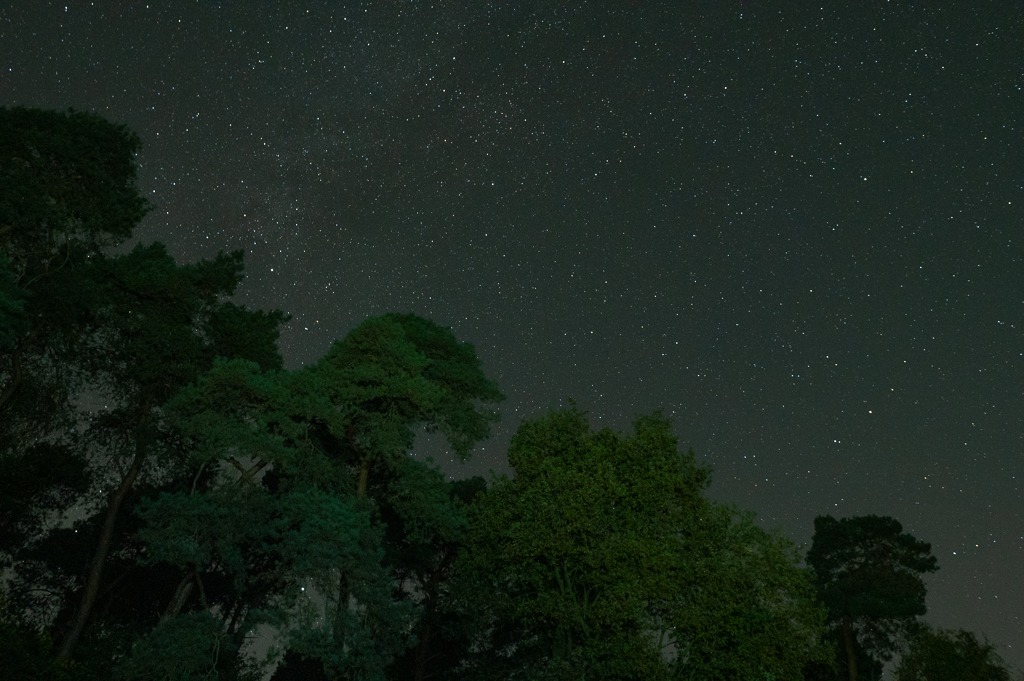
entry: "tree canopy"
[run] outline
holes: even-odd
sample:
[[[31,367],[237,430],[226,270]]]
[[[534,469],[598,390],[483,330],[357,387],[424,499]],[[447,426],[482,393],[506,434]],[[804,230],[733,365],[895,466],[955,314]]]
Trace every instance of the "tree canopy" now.
[[[364,495],[371,467],[389,464],[410,449],[417,428],[441,432],[457,456],[464,458],[474,443],[488,435],[490,426],[497,418],[497,413],[481,407],[504,399],[497,386],[484,375],[472,346],[458,341],[450,331],[416,315],[406,314],[389,314],[366,320],[333,346],[311,371],[328,409],[323,421],[339,452],[354,458],[358,468],[358,494]]]
[[[893,518],[870,515],[836,520],[830,516],[819,516],[815,521],[815,535],[806,560],[813,570],[819,595],[828,610],[830,624],[840,633],[849,681],[858,681],[858,657],[863,653],[873,660],[887,661],[897,648],[898,636],[911,630],[917,617],[926,613],[926,587],[921,576],[938,568],[929,545],[904,532],[900,523]]]
[[[94,300],[82,276],[82,267],[109,247],[125,242],[150,206],[137,190],[135,156],[141,140],[131,131],[95,115],[81,112],[0,107],[0,236],[0,349],[9,348],[0,355],[0,416],[11,417],[10,403],[16,392],[32,382],[40,390],[57,394],[57,402],[72,389],[54,363],[66,359],[77,335],[87,323]]]
[[[394,586],[391,575],[403,569],[405,580],[413,578],[407,551],[431,552],[433,542],[453,541],[464,522],[442,479],[427,466],[408,457],[417,428],[441,430],[456,454],[465,456],[473,442],[487,435],[495,415],[479,406],[502,398],[498,389],[483,375],[473,348],[433,322],[411,315],[391,315],[369,319],[332,347],[321,363],[294,372],[266,371],[250,361],[224,360],[168,404],[168,414],[189,443],[193,470],[211,469],[189,488],[165,493],[142,510],[148,559],[169,562],[194,573],[196,583],[216,575],[233,583],[232,604],[217,611],[242,613],[227,629],[241,631],[307,613],[285,627],[285,647],[332,677],[383,678],[384,670],[407,646],[420,603]],[[321,602],[313,608],[297,585],[314,587]]]
[[[514,438],[508,455],[517,477],[499,482],[482,499],[463,566],[468,594],[487,594],[489,606],[480,612],[478,648],[487,652],[476,662],[479,678],[626,679],[793,677],[816,654],[821,620],[808,575],[797,566],[798,556],[791,545],[703,496],[709,472],[695,462],[692,452],[679,451],[669,423],[658,415],[638,419],[629,437],[606,430],[592,432],[583,413],[569,408],[523,424]]]
[[[4,188],[0,201],[0,243],[19,279],[29,284],[60,268],[100,254],[105,248],[127,240],[150,206],[137,190],[135,156],[141,145],[138,136],[123,125],[114,124],[94,114],[70,110],[63,112],[17,107],[0,109],[0,183]]]
[[[964,630],[947,630],[922,627],[911,639],[908,649],[901,657],[894,676],[897,681],[937,681],[954,678],[959,681],[1011,681],[1011,673],[990,643],[981,641],[971,632]]]

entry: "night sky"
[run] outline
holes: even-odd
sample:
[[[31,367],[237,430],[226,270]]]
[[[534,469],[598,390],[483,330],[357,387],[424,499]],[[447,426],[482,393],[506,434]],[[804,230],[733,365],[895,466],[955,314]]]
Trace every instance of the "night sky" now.
[[[929,579],[930,622],[985,633],[1015,667],[1024,668],[1024,50],[1024,5],[1018,2],[771,2],[758,0],[554,2],[68,2],[13,0],[0,7],[0,104],[88,110],[129,125],[142,137],[140,185],[156,207],[136,234],[142,241],[161,240],[184,262],[234,248],[246,251],[245,304],[292,313],[281,343],[289,367],[309,363],[370,314],[411,311],[434,319],[471,343],[508,396],[499,430],[456,475],[507,469],[503,450],[519,422],[574,398],[598,426],[627,428],[635,415],[660,409],[672,418],[683,442],[714,468],[713,496],[756,511],[763,523],[808,544],[815,515],[890,514],[932,546],[941,570]]]

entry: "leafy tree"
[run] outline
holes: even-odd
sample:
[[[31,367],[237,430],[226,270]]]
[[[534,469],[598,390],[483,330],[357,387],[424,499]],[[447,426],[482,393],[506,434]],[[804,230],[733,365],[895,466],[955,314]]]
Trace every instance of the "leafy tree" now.
[[[222,675],[223,659],[233,659],[232,642],[223,630],[222,623],[208,612],[197,612],[165,618],[159,622],[153,631],[135,643],[131,654],[117,666],[114,677],[126,681],[175,681],[182,679],[201,681],[216,681],[228,678],[234,678],[255,681],[261,678],[254,670],[241,669],[239,674]]]
[[[128,129],[91,114],[19,108],[0,108],[0,275],[0,470],[0,549],[11,555],[81,495],[90,482],[83,453],[76,450],[81,415],[80,402],[89,375],[78,354],[81,340],[97,331],[92,316],[98,302],[89,272],[104,248],[124,242],[149,207],[136,188],[134,157],[140,142]]]
[[[416,603],[420,614],[414,625],[415,644],[398,657],[389,670],[389,678],[416,681],[423,681],[428,678],[448,678],[455,675],[469,646],[471,619],[458,610],[453,578],[456,559],[466,540],[469,510],[486,489],[486,481],[479,477],[447,483],[436,469],[425,466],[414,460],[406,459],[418,469],[395,478],[392,490],[382,498],[381,515],[387,529],[385,536],[385,560],[395,573],[397,583],[405,585],[400,594]]]
[[[489,434],[490,424],[497,420],[497,413],[481,406],[504,399],[496,385],[485,376],[472,346],[458,341],[450,331],[416,315],[390,314],[368,319],[333,346],[312,370],[330,407],[331,415],[325,422],[336,452],[357,470],[356,496],[365,497],[371,471],[407,454],[412,445],[417,428],[441,432],[457,456],[464,458],[475,443]]]
[[[137,189],[134,158],[140,140],[128,129],[87,113],[0,107],[0,274],[0,466],[6,475],[0,476],[0,550],[10,553],[39,531],[41,522],[66,508],[87,483],[81,453],[76,451],[81,396],[89,376],[78,355],[80,341],[97,330],[91,315],[99,303],[89,272],[103,249],[124,242],[149,207]]]
[[[884,661],[890,659],[896,647],[898,636],[911,632],[918,616],[926,612],[925,600],[926,588],[921,575],[937,570],[936,559],[931,554],[930,545],[902,532],[902,526],[893,518],[870,515],[837,520],[828,515],[815,518],[815,533],[807,561],[813,570],[819,595],[828,610],[830,625],[839,633],[849,681],[858,681],[858,658],[862,650],[871,659]]]
[[[38,616],[30,625],[51,628],[61,668],[86,670],[86,660],[121,658],[123,675],[159,678],[179,659],[193,659],[192,671],[236,678],[245,672],[241,653],[248,630],[265,622],[284,629],[294,653],[316,661],[331,675],[351,673],[375,679],[417,631],[431,630],[413,614],[434,610],[466,523],[465,510],[436,471],[407,457],[416,431],[440,431],[457,456],[466,456],[497,416],[486,406],[502,398],[496,386],[484,376],[472,347],[456,340],[450,331],[410,314],[367,319],[313,368],[284,373],[275,343],[282,313],[250,311],[226,301],[242,276],[240,253],[179,267],[158,244],[111,256],[108,249],[127,240],[149,206],[136,190],[134,158],[139,142],[133,132],[88,114],[0,108],[0,352],[0,544],[13,580],[7,594],[19,599],[7,611]],[[86,514],[72,529],[53,524],[72,505]],[[310,585],[328,600],[318,611],[303,592]],[[210,616],[222,627],[216,641],[208,640]]]
[[[409,601],[408,583],[418,582],[424,590],[416,604],[419,611],[433,612],[430,598],[438,587],[437,581],[447,568],[444,545],[451,546],[464,524],[464,517],[437,475],[408,457],[417,430],[441,433],[455,455],[465,459],[474,443],[487,436],[497,414],[485,407],[504,399],[496,385],[485,376],[472,345],[458,341],[451,331],[415,315],[391,314],[366,320],[335,345],[308,373],[318,389],[319,417],[315,419],[322,444],[336,465],[353,472],[356,499],[372,501],[391,538],[388,563],[400,581],[396,593],[398,600]],[[357,597],[338,600],[338,610],[364,607]],[[340,596],[349,590],[344,573],[337,589]],[[425,619],[416,626],[423,635]]]
[[[823,640],[825,613],[817,601],[809,571],[797,568],[801,558],[792,543],[780,535],[758,527],[751,516],[722,506],[715,509],[721,516],[720,534],[703,553],[693,558],[698,578],[707,582],[686,592],[686,598],[673,609],[666,621],[674,626],[675,638],[684,643],[677,661],[675,679],[776,679],[799,678],[807,664],[824,662],[830,652]]]
[[[295,372],[265,371],[249,361],[221,361],[167,406],[176,431],[186,439],[188,466],[196,472],[193,484],[161,495],[141,509],[146,561],[173,564],[184,573],[168,614],[198,610],[219,613],[227,632],[243,632],[265,622],[283,632],[288,664],[319,665],[329,678],[382,679],[388,665],[410,645],[417,616],[430,596],[432,574],[445,568],[436,547],[457,540],[466,518],[438,473],[408,456],[416,429],[441,430],[455,452],[465,456],[473,442],[486,434],[494,415],[477,404],[501,398],[497,388],[482,375],[473,347],[457,341],[448,330],[410,314],[369,319],[342,340],[316,366]],[[209,583],[224,585],[215,602]]]
[[[67,394],[70,389],[55,362],[54,352],[68,348],[88,314],[90,301],[75,272],[109,247],[127,240],[149,206],[135,186],[136,172],[134,157],[141,142],[130,130],[88,113],[0,107],[0,221],[0,249],[8,276],[24,295],[25,321],[9,350],[0,354],[0,415],[27,379],[46,382],[48,390]],[[10,314],[10,289],[6,290],[6,308]]]
[[[267,372],[251,361],[223,360],[168,404],[167,411],[176,431],[190,440],[186,450],[192,482],[142,503],[139,514],[144,524],[137,535],[144,545],[143,562],[174,565],[181,577],[162,610],[161,621],[204,613],[218,622],[206,639],[211,647],[219,636],[228,644],[220,663],[222,672],[241,669],[243,641],[248,632],[265,623],[280,628],[290,649],[320,661],[331,669],[381,666],[371,657],[399,644],[391,641],[407,619],[391,601],[391,579],[381,563],[381,538],[368,510],[342,485],[342,474],[309,434],[307,373]],[[363,602],[377,606],[367,617],[336,622],[351,613],[327,606],[338,601],[337,573],[349,575],[352,590]],[[139,641],[128,660],[133,669],[149,668],[145,652],[154,633]],[[335,623],[349,631],[348,647],[330,645]]]
[[[126,255],[113,258],[99,258],[93,274],[105,302],[95,312],[99,328],[79,349],[89,370],[90,386],[95,396],[103,395],[107,404],[94,415],[84,439],[95,447],[93,457],[114,474],[106,481],[112,489],[103,502],[102,521],[78,603],[59,649],[59,657],[69,657],[90,618],[114,541],[116,523],[131,492],[146,469],[155,479],[174,474],[175,448],[169,445],[161,414],[161,406],[225,351],[246,348],[271,367],[281,365],[276,348],[278,325],[286,319],[282,313],[248,313],[252,325],[234,325],[239,337],[227,343],[214,322],[226,314],[237,314],[239,309],[222,300],[233,294],[243,272],[240,252],[179,267],[159,244],[146,247],[139,246]]]
[[[948,679],[959,681],[1010,681],[1011,673],[1000,658],[992,644],[979,641],[973,633],[963,630],[954,631],[922,627],[910,640],[909,649],[903,654],[897,667],[895,677],[897,681],[944,681]]]
[[[477,609],[477,639],[469,663],[477,678],[579,679],[758,678],[768,674],[790,677],[815,650],[822,620],[812,601],[808,577],[797,568],[793,549],[704,497],[709,472],[695,463],[692,453],[680,453],[668,422],[657,415],[638,419],[629,437],[606,430],[591,432],[584,413],[569,408],[523,424],[514,438],[508,455],[517,477],[498,481],[483,498],[460,569],[466,610]]]
[[[276,347],[278,325],[286,319],[280,312],[251,312],[222,300],[233,293],[243,270],[239,252],[184,266],[177,265],[161,245],[152,245],[118,256],[91,255],[86,264],[68,270],[79,284],[67,296],[88,299],[86,322],[77,327],[73,353],[51,353],[49,362],[61,357],[60,370],[74,374],[74,380],[65,382],[63,434],[49,435],[57,429],[51,418],[53,410],[39,407],[30,381],[22,383],[18,399],[8,405],[8,415],[15,411],[21,418],[3,422],[1,469],[9,473],[0,484],[5,506],[0,523],[14,531],[5,537],[5,547],[16,560],[16,584],[51,573],[52,593],[67,595],[69,578],[83,575],[76,606],[64,599],[55,627],[61,659],[70,657],[94,612],[111,555],[120,560],[117,547],[125,547],[124,509],[134,502],[139,484],[159,485],[180,474],[179,451],[164,425],[161,405],[226,351],[262,362],[269,368],[281,366]],[[53,515],[74,503],[100,510],[80,522],[74,534],[53,527]],[[85,540],[93,544],[71,553],[65,547]],[[37,593],[41,590],[14,589],[15,593]],[[115,582],[128,586],[123,573]]]
[[[37,278],[75,259],[100,254],[103,249],[128,238],[149,206],[135,187],[136,170],[135,157],[140,145],[139,137],[124,126],[111,123],[97,115],[70,110],[66,112],[3,106],[0,110],[0,154],[4,191],[0,206],[0,235],[4,248],[11,256],[19,275]]]

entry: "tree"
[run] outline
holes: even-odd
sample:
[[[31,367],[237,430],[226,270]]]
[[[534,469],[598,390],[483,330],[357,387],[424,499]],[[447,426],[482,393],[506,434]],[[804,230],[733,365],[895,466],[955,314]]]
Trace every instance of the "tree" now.
[[[0,264],[0,465],[6,474],[0,483],[1,526],[0,550],[11,552],[40,529],[42,518],[62,511],[83,490],[85,472],[80,452],[74,452],[80,412],[78,402],[89,376],[78,355],[81,340],[97,330],[92,315],[98,302],[89,272],[104,249],[124,242],[149,208],[135,185],[138,137],[128,129],[88,113],[0,107]],[[48,471],[68,476],[35,474]]]
[[[337,466],[352,473],[356,499],[372,508],[393,532],[399,523],[412,542],[450,540],[459,529],[460,513],[439,483],[440,478],[408,458],[417,431],[440,432],[456,457],[465,458],[475,443],[488,435],[497,414],[486,406],[504,399],[496,384],[486,377],[472,345],[457,340],[453,333],[429,320],[410,314],[390,314],[368,319],[335,344],[321,360],[309,370],[304,398],[314,407],[311,420],[318,443]],[[350,575],[341,572],[337,590],[336,615],[339,625],[355,611],[372,611],[374,607],[352,593]],[[345,626],[334,627],[334,645],[340,648],[345,637]],[[394,596],[400,601],[409,601],[407,589],[399,581]],[[394,562],[391,569],[411,574],[400,562]]]
[[[902,526],[893,518],[870,515],[837,520],[828,515],[815,518],[815,535],[806,560],[813,570],[819,595],[828,610],[830,625],[839,633],[849,681],[858,681],[858,655],[862,651],[874,659],[889,660],[896,647],[898,636],[910,632],[918,617],[926,612],[925,600],[926,588],[921,575],[937,569],[936,559],[931,554],[930,545],[902,532]]]
[[[58,349],[65,350],[88,315],[88,300],[75,273],[106,249],[127,240],[150,206],[135,187],[136,171],[134,157],[140,145],[138,137],[125,127],[88,113],[0,107],[0,250],[14,284],[25,294],[25,324],[19,329],[10,351],[0,352],[0,415],[26,380],[46,381],[48,390],[66,394],[69,390],[56,363],[61,356],[52,354]]]
[[[472,346],[457,341],[450,331],[411,314],[368,319],[337,344],[315,366],[293,372],[267,371],[250,362],[225,359],[171,401],[166,410],[176,432],[186,440],[187,459],[196,481],[146,503],[141,510],[147,561],[174,565],[183,575],[167,613],[173,617],[195,611],[217,612],[230,635],[270,622],[283,633],[287,664],[317,665],[330,678],[379,679],[397,655],[411,645],[411,632],[424,630],[415,620],[434,588],[430,578],[444,571],[444,543],[458,540],[466,519],[438,472],[408,456],[417,429],[440,430],[456,454],[466,455],[474,441],[486,435],[495,416],[478,405],[500,399],[500,392],[483,374]],[[225,585],[215,602],[208,584]]]
[[[502,401],[503,396],[497,386],[485,376],[472,346],[458,341],[451,331],[413,314],[390,314],[366,320],[335,345],[312,369],[329,404],[330,416],[324,422],[336,452],[350,461],[357,473],[356,496],[365,497],[371,472],[406,454],[412,445],[417,428],[443,433],[457,457],[465,458],[474,444],[489,434],[490,424],[497,420],[497,413],[482,406]]]
[[[958,681],[1010,681],[1011,674],[991,643],[979,641],[973,633],[963,630],[946,630],[923,627],[911,638],[909,648],[902,656],[896,670],[895,681],[944,681],[949,678]]]
[[[439,471],[408,459],[415,469],[395,478],[390,492],[383,497],[381,515],[387,529],[385,536],[385,562],[393,569],[397,582],[406,586],[400,591],[417,605],[419,613],[414,626],[415,644],[396,659],[389,670],[389,678],[413,681],[424,681],[429,678],[450,678],[456,675],[471,638],[470,619],[458,610],[454,566],[459,552],[465,544],[469,521],[468,514],[473,504],[486,490],[486,481],[479,477],[447,483]]]
[[[101,524],[80,597],[57,655],[69,658],[92,613],[115,534],[115,527],[131,490],[147,468],[153,476],[172,475],[176,450],[168,444],[161,412],[162,405],[226,351],[244,348],[273,368],[282,362],[276,348],[279,324],[287,318],[280,312],[247,312],[250,323],[233,327],[241,338],[227,339],[216,323],[226,315],[237,315],[240,310],[223,299],[233,294],[242,274],[242,253],[222,254],[213,259],[179,267],[161,245],[139,246],[124,256],[98,259],[93,275],[104,302],[96,309],[97,331],[83,342],[79,352],[88,369],[92,395],[105,397],[106,405],[95,414],[84,438],[96,448],[91,457],[105,464],[112,475],[107,483],[113,488],[105,499]]]
[[[312,659],[333,674],[343,672],[373,678],[407,642],[409,609],[392,598],[392,580],[382,561],[381,528],[374,524],[370,507],[355,498],[345,473],[311,435],[311,420],[324,401],[315,399],[308,372],[263,371],[255,362],[223,359],[168,404],[167,413],[175,431],[186,439],[187,468],[193,472],[190,483],[162,493],[140,505],[143,562],[175,566],[181,576],[160,616],[160,622],[204,615],[219,622],[213,630],[227,644],[220,662],[222,671],[242,668],[242,642],[247,633],[260,625],[272,625],[281,632],[287,649]],[[147,668],[146,643],[139,643],[128,659],[134,669]],[[338,607],[351,594],[367,607],[356,613]],[[338,574],[346,575],[347,594],[338,594]]]
[[[825,661],[830,652],[824,641],[825,612],[817,601],[809,571],[798,567],[800,556],[790,540],[756,526],[753,515],[725,507],[716,507],[722,517],[719,537],[694,561],[703,584],[689,591],[686,600],[677,606],[668,620],[673,626],[677,639],[686,643],[682,650],[688,654],[677,659],[676,678],[695,679],[797,679],[808,664]]]
[[[513,439],[508,457],[517,477],[497,481],[481,501],[460,566],[466,610],[477,610],[476,639],[468,663],[479,678],[568,679],[749,678],[797,673],[818,643],[821,617],[814,606],[809,579],[798,568],[792,547],[755,529],[748,521],[733,522],[733,512],[704,498],[709,472],[695,463],[692,452],[680,452],[669,423],[658,415],[637,419],[630,437],[607,430],[591,432],[584,413],[569,408],[523,424]]]
[[[72,261],[101,253],[103,249],[127,239],[148,208],[147,201],[137,192],[135,156],[140,146],[140,139],[125,126],[114,124],[94,114],[69,110],[64,112],[16,107],[0,107],[0,154],[4,192],[0,204],[0,241],[12,259],[19,276],[37,279]]]
[[[226,301],[243,275],[240,253],[179,267],[159,244],[111,255],[108,248],[124,243],[149,206],[135,188],[136,135],[90,114],[0,108],[0,416],[0,539],[11,612],[58,641],[59,666],[80,668],[98,643],[126,676],[162,676],[173,666],[177,650],[192,672],[239,676],[239,652],[248,626],[273,621],[287,630],[290,648],[335,676],[348,673],[376,679],[416,631],[429,631],[413,617],[438,597],[466,524],[465,511],[436,470],[407,456],[417,431],[440,431],[456,456],[465,457],[498,416],[487,407],[503,396],[484,375],[472,346],[457,341],[450,331],[411,314],[367,319],[313,368],[285,373],[276,344],[281,312],[254,312]],[[333,609],[314,622],[302,583],[315,584]],[[82,516],[71,529],[55,525],[72,506]]]

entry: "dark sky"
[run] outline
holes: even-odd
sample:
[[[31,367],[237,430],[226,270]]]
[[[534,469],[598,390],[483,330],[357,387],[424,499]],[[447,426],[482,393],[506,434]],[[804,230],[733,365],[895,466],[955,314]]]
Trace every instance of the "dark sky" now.
[[[682,440],[714,468],[713,495],[758,512],[764,524],[809,543],[815,515],[892,514],[916,537],[932,542],[941,569],[929,582],[930,621],[985,633],[1015,666],[1024,667],[1024,8],[1019,2],[612,1],[596,2],[102,2],[15,0],[0,7],[0,104],[83,109],[126,123],[144,139],[140,185],[157,206],[137,236],[162,241],[183,261],[244,248],[248,275],[240,296],[252,306],[281,308],[294,315],[281,343],[290,367],[313,361],[367,315],[406,310],[429,316],[472,343],[508,396],[499,432],[460,473],[505,468],[504,446],[520,421],[573,398],[601,425],[626,428],[634,415],[660,409],[672,417]]]

